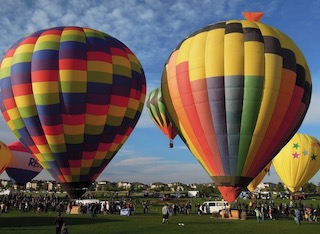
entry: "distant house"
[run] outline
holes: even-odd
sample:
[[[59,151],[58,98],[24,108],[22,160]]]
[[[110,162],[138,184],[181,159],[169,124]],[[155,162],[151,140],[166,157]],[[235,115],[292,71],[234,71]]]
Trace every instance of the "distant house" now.
[[[172,191],[184,191],[184,186],[186,186],[179,182],[173,182],[175,183],[171,183],[167,184],[168,188]]]
[[[161,188],[165,187],[165,184],[161,182],[157,182],[153,183],[149,185],[150,187],[150,189],[154,189]]]
[[[10,180],[1,180],[1,182],[0,183],[2,187],[6,187],[10,185]]]
[[[117,185],[118,188],[125,190],[129,190],[131,187],[131,183],[127,182],[118,182]]]
[[[131,184],[131,188],[138,189],[145,189],[148,187],[146,185],[140,182],[132,182]]]
[[[190,187],[189,188],[194,190],[197,189],[197,184],[193,183],[192,184],[188,184],[186,185]]]
[[[272,189],[276,187],[276,184],[275,183],[267,182],[263,182],[265,183],[260,183],[257,187],[258,190],[263,190],[267,188]]]

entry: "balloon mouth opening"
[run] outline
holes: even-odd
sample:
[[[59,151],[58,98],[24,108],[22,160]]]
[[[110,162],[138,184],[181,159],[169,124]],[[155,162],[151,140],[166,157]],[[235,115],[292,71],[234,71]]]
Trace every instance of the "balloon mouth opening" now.
[[[218,188],[224,200],[230,202],[234,202],[236,200],[243,189],[243,187],[224,186],[223,186],[218,186]]]
[[[71,199],[77,199],[82,197],[91,186],[93,182],[92,181],[88,181],[86,182],[73,182],[61,183],[61,187],[65,190]]]

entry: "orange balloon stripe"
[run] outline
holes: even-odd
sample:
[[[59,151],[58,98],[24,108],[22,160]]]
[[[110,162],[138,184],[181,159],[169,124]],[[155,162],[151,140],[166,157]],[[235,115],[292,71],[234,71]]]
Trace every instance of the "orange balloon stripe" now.
[[[194,101],[192,90],[192,85],[190,82],[188,74],[181,75],[178,71],[183,71],[188,68],[188,63],[181,64],[177,64],[177,77],[180,77],[177,80],[179,93],[189,94],[187,95],[180,95],[181,101],[183,108],[185,119],[181,120],[181,124],[187,132],[186,136],[190,136],[190,140],[186,139],[188,144],[192,142],[198,152],[203,152],[201,158],[205,163],[204,167],[210,168],[210,175],[217,175],[221,171],[214,162],[210,148],[203,132],[203,130]],[[178,112],[178,113],[182,113],[182,109]],[[179,118],[180,120],[180,114],[178,114]]]
[[[48,144],[46,138],[42,137],[44,136],[40,136],[38,137],[34,137],[32,138],[33,140],[36,145],[44,145]],[[63,129],[59,128],[61,126],[56,126],[53,128],[49,130],[53,130],[54,131],[52,135],[56,135],[61,134],[63,133]],[[44,128],[46,128],[45,126]],[[59,129],[61,130],[58,130]]]
[[[272,117],[269,123],[269,125],[265,134],[263,140],[260,145],[256,155],[265,155],[265,157],[261,157],[258,161],[257,157],[253,158],[251,162],[248,160],[244,168],[243,175],[255,178],[260,171],[258,170],[265,165],[270,161],[270,157],[268,151],[274,147],[275,147],[274,142],[279,142],[281,139],[277,134],[281,125],[282,121],[284,121],[288,111],[291,113],[291,109],[288,109],[291,101],[295,86],[296,74],[292,71],[283,68],[283,74],[275,108],[273,111]],[[254,168],[250,170],[249,168]]]
[[[71,115],[73,116],[66,114],[61,114],[62,118],[62,123],[66,125],[83,125],[85,122],[85,114]]]
[[[59,69],[62,70],[87,70],[87,60],[75,59],[60,59],[59,62]]]
[[[201,145],[206,153],[204,156],[208,158],[208,161],[216,167],[215,175],[220,175],[225,174],[221,160],[221,157],[213,123],[209,103],[207,90],[206,83],[206,79],[201,79],[196,81],[192,81],[191,86],[194,94],[193,96],[197,113],[199,123],[198,127],[201,127],[201,132],[196,130],[195,131],[197,136],[202,136],[197,134],[202,134],[203,138],[201,141]],[[193,128],[198,129],[196,124]],[[201,89],[204,89],[199,92],[197,92]]]
[[[32,86],[29,82],[29,84],[23,84],[15,85],[12,90],[15,94],[15,96],[21,96],[30,95],[28,94],[32,93]]]
[[[103,108],[101,108],[101,105],[89,104],[88,102],[86,105],[86,109],[88,114],[97,115],[106,115],[108,113],[109,109],[109,105],[105,105],[105,107]]]
[[[88,60],[91,61],[101,61],[106,62],[111,64],[112,62],[112,56],[108,54],[103,52],[91,51],[87,53],[88,57]]]
[[[55,70],[43,70],[39,71],[33,71],[32,74],[32,81],[35,82],[55,81],[57,81],[59,76],[59,71]]]
[[[178,51],[174,51],[171,55],[167,64],[168,67],[167,72],[167,79],[168,85],[169,99],[172,100],[173,110],[169,110],[169,112],[175,112],[178,118],[174,121],[179,125],[182,132],[185,136],[185,140],[187,145],[190,150],[194,149],[197,152],[192,152],[194,155],[201,163],[206,170],[209,175],[213,174],[213,170],[209,167],[202,164],[206,164],[198,157],[203,154],[201,147],[198,141],[193,132],[189,130],[190,128],[187,116],[183,109],[183,106],[180,98],[180,94],[178,85],[176,77],[176,62],[178,54]],[[190,134],[184,134],[183,131],[186,131]],[[190,139],[196,139],[193,141]]]
[[[293,131],[299,121],[302,117],[306,109],[305,105],[301,106],[296,104],[301,102],[304,90],[299,87],[295,87],[295,89],[287,112],[281,123],[280,127],[274,137],[274,139],[268,139],[270,143],[271,140],[272,140],[271,144],[265,143],[269,146],[264,154],[265,155],[275,155],[281,149],[281,145],[286,144],[284,143],[290,139],[291,138],[287,139],[283,136],[288,132],[295,132]],[[252,164],[253,169],[254,168],[262,165],[266,163],[256,159]],[[264,152],[258,151],[258,155],[259,154]],[[254,176],[254,173],[250,173],[251,176]]]
[[[55,135],[65,134],[64,133],[63,125],[61,124],[57,124],[59,125],[49,126],[42,126],[43,130],[46,134],[46,135],[50,136]],[[41,139],[41,141],[43,145],[46,141],[45,138],[43,138],[43,142]],[[38,140],[37,140],[38,143],[40,141]],[[34,141],[37,141],[36,140],[35,138]]]

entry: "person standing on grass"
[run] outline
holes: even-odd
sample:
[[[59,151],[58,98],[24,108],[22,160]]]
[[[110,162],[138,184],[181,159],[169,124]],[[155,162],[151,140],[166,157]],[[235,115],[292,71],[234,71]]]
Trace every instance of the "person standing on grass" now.
[[[296,224],[300,225],[301,223],[301,216],[300,218],[301,214],[301,213],[299,209],[297,208],[296,207],[294,211],[295,217],[294,217]]]
[[[257,206],[254,211],[255,211],[256,215],[257,222],[260,223],[261,215],[261,208]]]
[[[56,234],[60,234],[61,233],[61,229],[63,224],[64,223],[60,213],[59,213],[54,222],[54,223],[56,227]]]
[[[163,223],[168,223],[169,221],[169,211],[168,206],[166,203],[162,208],[162,223],[165,224]]]
[[[68,234],[68,229],[66,223],[63,223],[61,230],[61,232],[59,233],[64,234]]]

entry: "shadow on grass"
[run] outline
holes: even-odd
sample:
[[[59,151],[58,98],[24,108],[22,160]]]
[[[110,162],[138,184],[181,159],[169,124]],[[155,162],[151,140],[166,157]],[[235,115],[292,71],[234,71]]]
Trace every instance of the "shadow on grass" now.
[[[21,227],[27,227],[48,226],[54,226],[54,222],[55,218],[53,217],[38,217],[40,216],[34,217],[13,217],[15,218],[1,216],[0,219],[0,227],[3,228],[16,227],[14,228]],[[67,217],[63,217],[63,221],[69,225],[85,225],[101,223],[110,223],[119,222],[120,220],[101,218],[87,218]]]

